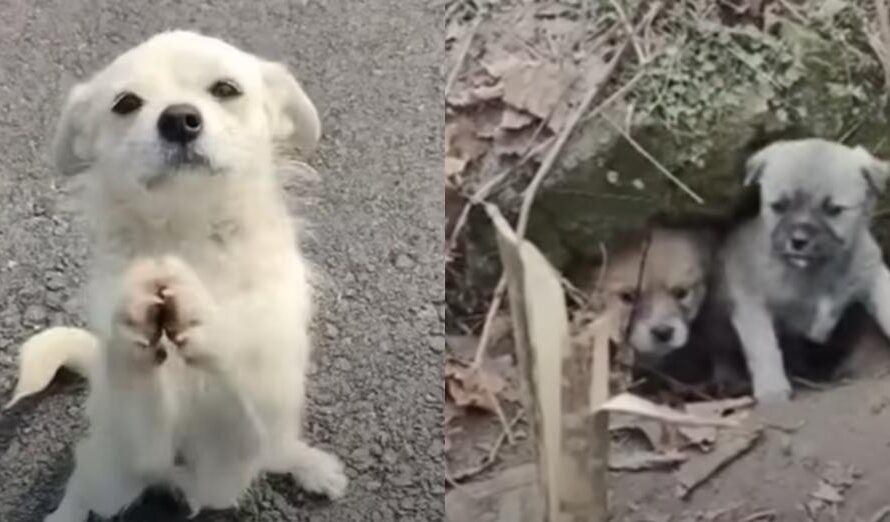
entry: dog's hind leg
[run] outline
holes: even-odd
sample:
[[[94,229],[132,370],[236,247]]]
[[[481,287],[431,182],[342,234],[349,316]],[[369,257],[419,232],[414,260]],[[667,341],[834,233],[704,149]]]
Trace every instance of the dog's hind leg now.
[[[268,471],[284,473],[289,473],[308,492],[322,494],[332,499],[337,499],[344,495],[348,483],[343,464],[338,457],[332,454],[311,446],[300,440],[295,439],[285,444],[278,452],[272,454],[276,461],[271,463]]]
[[[138,497],[144,488],[142,481],[123,472],[109,452],[94,435],[91,435],[77,447],[74,472],[69,480],[63,497],[57,509],[46,518],[44,522],[85,522],[91,511],[103,517],[111,517],[124,509]]]

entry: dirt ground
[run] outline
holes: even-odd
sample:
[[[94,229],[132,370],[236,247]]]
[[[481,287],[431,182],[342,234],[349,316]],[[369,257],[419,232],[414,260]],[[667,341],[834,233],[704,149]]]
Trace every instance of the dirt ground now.
[[[792,403],[756,410],[767,426],[753,448],[725,466],[684,499],[678,498],[678,481],[675,468],[638,472],[611,472],[610,489],[612,520],[624,522],[644,522],[827,521],[870,521],[890,520],[890,503],[886,486],[890,481],[890,380],[890,344],[870,330],[849,360],[846,378],[830,384],[823,390],[799,389]],[[515,425],[518,442],[514,445],[504,444],[499,452],[497,463],[448,493],[446,500],[447,520],[511,521],[531,506],[534,454],[524,421]],[[453,422],[448,433],[457,439],[447,457],[452,473],[471,468],[501,433],[500,424],[494,416],[468,415]],[[613,455],[627,449],[624,442],[615,437],[612,446]],[[449,348],[460,352],[460,343],[453,339]],[[507,417],[515,409],[507,402]]]

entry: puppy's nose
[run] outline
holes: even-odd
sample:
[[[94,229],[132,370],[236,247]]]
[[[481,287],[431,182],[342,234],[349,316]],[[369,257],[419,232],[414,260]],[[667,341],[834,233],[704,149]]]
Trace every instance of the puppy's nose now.
[[[811,238],[810,234],[799,230],[792,233],[789,241],[791,249],[797,252],[804,250],[810,242]]]
[[[673,336],[674,330],[673,326],[667,325],[656,325],[651,328],[651,334],[657,341],[662,342],[669,342]]]
[[[164,140],[172,143],[185,144],[194,140],[200,133],[202,126],[202,118],[200,113],[197,108],[189,104],[176,104],[167,107],[161,114],[158,120],[158,129],[159,133]]]

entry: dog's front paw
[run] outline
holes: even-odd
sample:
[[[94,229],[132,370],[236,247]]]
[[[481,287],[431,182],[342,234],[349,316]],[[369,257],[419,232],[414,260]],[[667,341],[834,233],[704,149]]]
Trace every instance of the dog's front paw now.
[[[155,260],[141,259],[133,263],[124,276],[124,280],[122,301],[117,312],[115,324],[116,334],[122,339],[124,344],[139,360],[150,361],[160,364],[165,360],[167,354],[159,344],[163,331],[161,320],[163,313],[164,301],[160,293],[163,287],[164,275],[162,268]]]
[[[758,403],[765,404],[776,404],[790,401],[792,396],[792,388],[786,379],[763,383],[755,381],[754,388],[754,395]]]
[[[213,312],[213,301],[203,284],[191,268],[176,257],[165,257],[160,262],[166,273],[165,281],[159,292],[162,303],[160,319],[162,331],[177,348],[181,357],[189,364],[201,364],[208,361],[210,354],[206,351],[207,345],[205,331],[205,327]]]

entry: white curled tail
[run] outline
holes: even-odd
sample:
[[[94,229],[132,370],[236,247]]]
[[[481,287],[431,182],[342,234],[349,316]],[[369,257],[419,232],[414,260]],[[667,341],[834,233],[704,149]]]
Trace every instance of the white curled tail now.
[[[99,341],[93,334],[84,329],[67,327],[51,327],[29,338],[21,347],[19,357],[19,373],[18,380],[12,399],[4,406],[4,410],[10,408],[23,398],[41,391],[47,387],[59,369],[65,367],[78,373],[91,381],[98,365],[99,349]]]

